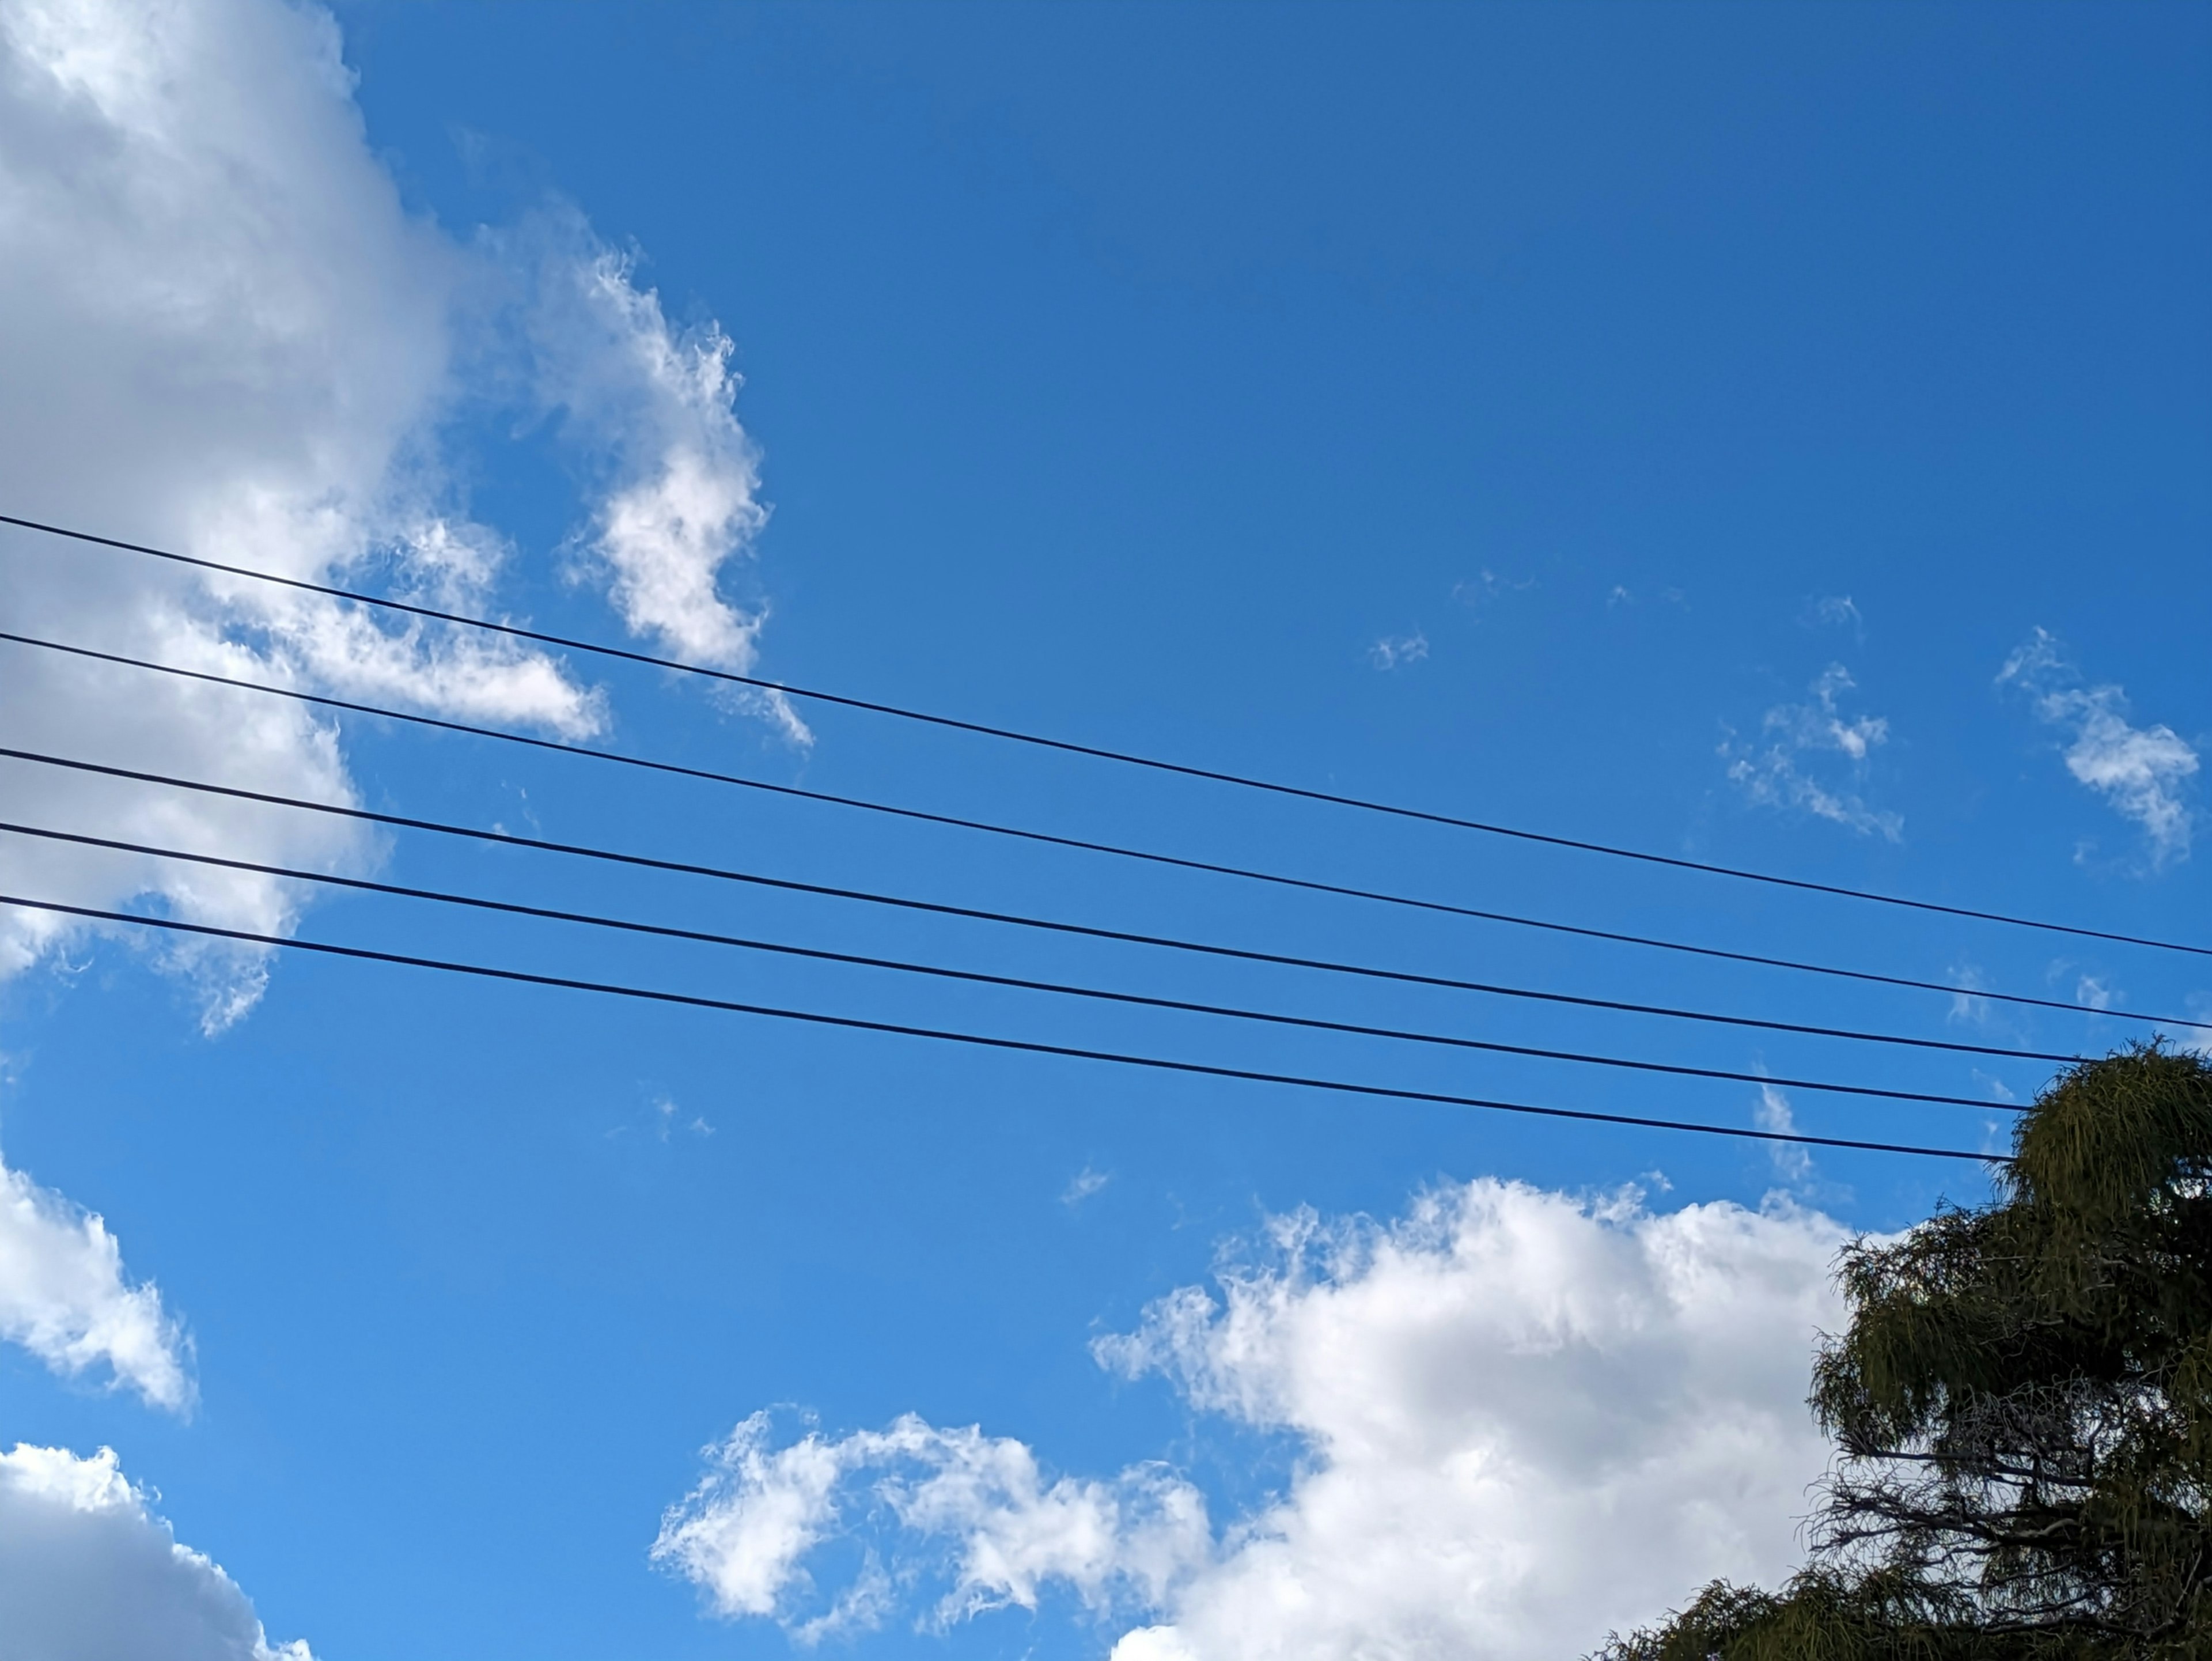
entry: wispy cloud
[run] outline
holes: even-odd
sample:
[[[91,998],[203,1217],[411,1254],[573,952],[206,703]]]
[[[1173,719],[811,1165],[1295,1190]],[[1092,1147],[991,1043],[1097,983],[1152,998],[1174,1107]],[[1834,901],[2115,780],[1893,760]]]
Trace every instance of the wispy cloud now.
[[[1991,1008],[1990,1000],[1978,995],[1988,989],[1987,977],[1977,964],[1954,965],[1948,977],[1958,989],[1953,995],[1946,1017],[1947,1022],[1982,1024],[1988,1019]]]
[[[734,414],[741,379],[732,366],[734,343],[712,321],[683,331],[669,323],[657,292],[638,283],[636,258],[605,246],[577,211],[550,210],[510,236],[485,239],[518,278],[534,384],[600,484],[589,528],[577,541],[628,626],[688,660],[746,673],[755,668],[765,605],[739,606],[723,593],[722,577],[746,563],[769,514],[760,496],[759,451]],[[812,735],[781,693],[732,689],[733,699],[803,746]]]
[[[2001,1080],[1978,1068],[1973,1068],[1971,1074],[1983,1087],[1992,1101],[2002,1104],[2012,1104],[2019,1100],[2016,1093]]]
[[[679,1135],[699,1139],[714,1135],[715,1127],[701,1115],[686,1113],[672,1097],[662,1095],[654,1098],[641,1120],[615,1126],[604,1133],[608,1141],[617,1142],[637,1129],[660,1144],[669,1144]]]
[[[664,1096],[654,1104],[655,1124],[659,1140],[664,1142],[670,1141],[672,1133],[678,1129],[695,1136],[712,1135],[714,1129],[702,1115],[684,1116],[676,1102]]]
[[[1061,1203],[1073,1208],[1102,1190],[1111,1180],[1111,1173],[1099,1171],[1087,1164],[1071,1181],[1060,1196]]]
[[[1677,607],[1686,607],[1686,591],[1675,587],[1668,586],[1640,593],[1616,582],[1608,591],[1606,600],[1607,609],[1636,606],[1650,601]]]
[[[2177,1048],[2212,1059],[2212,994],[2196,993],[2189,995],[2185,1002],[2189,1013],[2202,1024],[2182,1028],[2172,1035]]]
[[[2146,837],[2152,869],[2187,856],[2192,838],[2193,815],[2181,796],[2182,783],[2199,770],[2198,752],[2165,724],[2137,728],[2128,721],[2129,702],[2118,684],[2088,686],[2049,631],[2039,628],[2007,660],[1996,677],[1997,684],[2017,685],[2027,694],[2037,719],[2063,733],[2067,770],[2080,782],[2105,797],[2116,811],[2141,827]]]
[[[908,1414],[882,1430],[828,1439],[814,1430],[779,1448],[769,1415],[755,1413],[708,1452],[708,1471],[696,1488],[665,1515],[652,1558],[697,1585],[716,1615],[774,1618],[802,1643],[877,1627],[896,1609],[894,1590],[927,1579],[941,1588],[927,1621],[943,1627],[1003,1606],[1035,1609],[1046,1586],[1063,1586],[1102,1615],[1118,1606],[1158,1607],[1212,1552],[1204,1499],[1190,1483],[1155,1466],[1133,1466],[1110,1482],[1047,1476],[1028,1445],[972,1427],[944,1429]],[[804,1561],[828,1539],[876,1533],[854,1583],[822,1609]],[[897,1557],[896,1578],[883,1569],[884,1551]]]
[[[1835,627],[1849,629],[1856,636],[1863,637],[1863,615],[1850,595],[1816,596],[1808,602],[1802,621],[1808,627]]]
[[[1491,569],[1483,569],[1474,578],[1462,580],[1455,584],[1450,593],[1453,600],[1472,610],[1481,611],[1507,594],[1528,591],[1538,586],[1534,577],[1515,579],[1502,577]]]
[[[1429,643],[1422,632],[1417,630],[1409,636],[1379,638],[1368,650],[1369,661],[1379,671],[1389,672],[1401,666],[1424,661],[1430,654]]]
[[[1753,802],[1779,809],[1804,812],[1865,834],[1878,834],[1893,842],[1901,840],[1904,819],[1897,812],[1870,807],[1859,794],[1873,752],[1888,741],[1888,725],[1883,717],[1866,715],[1846,719],[1840,708],[1842,697],[1856,687],[1845,667],[1833,664],[1811,684],[1812,703],[1774,706],[1765,714],[1759,739],[1739,743],[1731,733],[1718,751],[1728,763],[1727,775]]]
[[[1797,1129],[1790,1102],[1784,1092],[1773,1086],[1763,1084],[1759,1087],[1759,1098],[1754,1109],[1754,1121],[1759,1129],[1780,1135],[1795,1135]],[[1803,1183],[1812,1173],[1813,1163],[1809,1150],[1801,1144],[1775,1142],[1766,1144],[1776,1171],[1790,1183]]]

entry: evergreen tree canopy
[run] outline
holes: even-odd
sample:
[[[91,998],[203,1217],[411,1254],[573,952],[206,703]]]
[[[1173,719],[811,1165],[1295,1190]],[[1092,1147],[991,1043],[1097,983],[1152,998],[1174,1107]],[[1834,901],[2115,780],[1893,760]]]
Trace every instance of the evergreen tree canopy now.
[[[1823,1340],[1814,1365],[1811,1407],[1839,1449],[1811,1524],[1809,1566],[1775,1593],[1717,1582],[1662,1627],[1609,1640],[1601,1661],[1972,1661],[2212,1657],[2212,1066],[2152,1044],[2083,1064],[2058,1077],[2021,1119],[1993,1203],[1972,1210],[1948,1208],[1899,1238],[1854,1243],[1838,1270],[1851,1313],[1847,1333]]]

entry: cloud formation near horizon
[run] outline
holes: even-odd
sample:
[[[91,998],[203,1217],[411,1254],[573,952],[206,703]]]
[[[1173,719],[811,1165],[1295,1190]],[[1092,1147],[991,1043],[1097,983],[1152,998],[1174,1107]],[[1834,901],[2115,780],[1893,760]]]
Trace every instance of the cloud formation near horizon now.
[[[1124,1378],[1164,1377],[1191,1408],[1241,1429],[1284,1438],[1297,1457],[1285,1492],[1217,1528],[1196,1486],[1164,1465],[1140,1463],[1105,1480],[1048,1475],[1021,1441],[902,1418],[884,1431],[775,1441],[771,1420],[757,1414],[713,1451],[702,1483],[668,1513],[653,1555],[696,1585],[713,1614],[775,1619],[803,1641],[905,1619],[939,1627],[1058,1594],[1120,1629],[1113,1661],[1354,1661],[1364,1656],[1518,1661],[1586,1652],[1612,1628],[1652,1618],[1714,1576],[1777,1580],[1796,1561],[1794,1528],[1828,1454],[1803,1405],[1815,1333],[1843,1319],[1829,1272],[1846,1231],[1780,1200],[1759,1212],[1723,1202],[1653,1214],[1632,1194],[1597,1202],[1489,1179],[1432,1192],[1399,1222],[1326,1224],[1309,1213],[1277,1220],[1258,1261],[1156,1300],[1135,1331],[1099,1341],[1098,1360]],[[817,1578],[838,1561],[848,1566],[840,1585]]]

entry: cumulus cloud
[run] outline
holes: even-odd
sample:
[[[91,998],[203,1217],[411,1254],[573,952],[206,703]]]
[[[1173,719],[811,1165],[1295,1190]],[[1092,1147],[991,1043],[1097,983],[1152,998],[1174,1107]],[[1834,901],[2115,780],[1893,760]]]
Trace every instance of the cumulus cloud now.
[[[1284,1437],[1298,1455],[1286,1490],[1250,1513],[1210,1530],[1197,1489],[1160,1466],[1133,1467],[1107,1483],[1043,1478],[1023,1444],[902,1420],[890,1431],[831,1439],[812,1431],[780,1447],[760,1415],[716,1451],[702,1486],[668,1515],[655,1555],[698,1584],[718,1614],[775,1616],[801,1633],[861,1601],[872,1621],[890,1617],[921,1548],[934,1548],[945,1591],[921,1614],[925,1625],[1063,1588],[1095,1612],[1146,1606],[1122,1623],[1114,1661],[1522,1660],[1583,1653],[1613,1629],[1653,1617],[1714,1575],[1773,1581],[1796,1561],[1795,1527],[1828,1455],[1803,1403],[1815,1334],[1844,1318],[1829,1272],[1845,1232],[1832,1220],[1778,1200],[1759,1212],[1722,1202],[1653,1214],[1634,1193],[1591,1200],[1486,1179],[1431,1193],[1395,1224],[1279,1219],[1257,1258],[1154,1302],[1135,1330],[1097,1343],[1101,1364],[1127,1378],[1164,1377],[1191,1408],[1249,1432]],[[858,1536],[866,1546],[842,1593],[809,1578]],[[945,1504],[922,1506],[912,1496],[949,1473]]]
[[[193,1397],[185,1339],[152,1285],[132,1285],[125,1275],[118,1243],[101,1219],[0,1164],[0,1340],[21,1345],[56,1372],[76,1377],[104,1368],[115,1386],[130,1386],[150,1404],[175,1412],[186,1411]]]
[[[1740,742],[1732,735],[1720,745],[1729,777],[1754,802],[1776,808],[1802,811],[1866,834],[1878,834],[1893,842],[1900,840],[1904,821],[1896,812],[1869,807],[1858,793],[1873,752],[1888,740],[1887,722],[1878,715],[1845,719],[1839,708],[1842,696],[1856,689],[1850,675],[1842,665],[1832,665],[1811,684],[1811,703],[1776,705],[1765,714],[1759,740]]]
[[[2066,768],[2077,781],[2106,798],[2116,811],[2142,828],[2154,868],[2188,855],[2194,818],[2181,794],[2182,783],[2199,770],[2197,751],[2164,724],[2140,728],[2129,724],[2127,697],[2116,683],[2087,687],[2052,635],[2039,627],[2006,661],[1996,678],[2025,692],[2038,719],[2063,733]]]
[[[362,580],[448,606],[493,611],[514,551],[465,511],[449,453],[458,417],[501,399],[562,412],[599,466],[579,512],[616,611],[629,628],[719,664],[750,664],[759,624],[714,594],[714,575],[760,526],[757,459],[732,412],[727,341],[710,325],[684,337],[575,215],[562,236],[460,242],[407,212],[367,140],[334,21],[321,8],[270,0],[16,0],[0,11],[0,500],[7,510],[305,579]],[[383,620],[307,594],[161,566],[11,531],[0,534],[0,602],[16,629],[200,670],[313,687],[581,737],[605,725],[604,700],[555,660],[514,642]],[[298,707],[0,646],[0,697],[15,743],[338,802],[354,799],[338,737]],[[21,817],[321,870],[362,869],[379,854],[368,834],[313,817],[194,800],[9,764],[0,782]],[[297,885],[0,838],[0,889],[106,908],[136,900],[195,921],[283,934],[308,900]],[[259,994],[264,962],[255,952],[203,946],[161,957],[193,974],[210,1029],[238,1018]],[[82,929],[43,913],[0,916],[0,974],[19,971]]]
[[[20,1445],[0,1457],[0,1624],[9,1654],[43,1661],[126,1661],[159,1656],[164,1661],[313,1661],[304,1641],[271,1646],[246,1595],[218,1565],[175,1540],[171,1526],[150,1508],[146,1495],[125,1478],[111,1450],[82,1458],[65,1450]]]

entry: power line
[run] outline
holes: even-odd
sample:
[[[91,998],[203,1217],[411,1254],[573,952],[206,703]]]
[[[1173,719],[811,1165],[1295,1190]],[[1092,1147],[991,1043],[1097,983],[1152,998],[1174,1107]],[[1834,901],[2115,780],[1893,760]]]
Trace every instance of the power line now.
[[[622,648],[488,620],[331,585],[261,571],[12,515],[0,514],[0,524],[497,635],[1002,740],[1292,798],[1667,867],[1941,915],[2199,956],[2212,956],[2212,948],[1893,895],[1551,834],[1158,758],[755,677]]]
[[[2008,1157],[1956,1149],[1748,1129],[1556,1107],[1257,1070],[966,1032],[520,970],[275,935],[0,893],[0,904],[272,947],[549,988],[988,1048],[1377,1098],[1780,1143],[2009,1164]]]
[[[2,757],[362,821],[652,870],[1062,934],[1223,958],[1561,1005],[1890,1045],[2073,1065],[2087,1058],[2078,1056],[1831,1027],[1568,994],[1200,942],[779,878],[731,868],[665,859],[302,799],[24,750],[0,747]]]
[[[289,867],[234,857],[170,849],[104,837],[0,821],[0,832],[256,873],[366,892],[656,937],[1077,998],[1356,1036],[1658,1074],[1901,1101],[2021,1111],[2016,1105],[1960,1096],[1835,1083],[1504,1043],[1416,1030],[1386,1027],[980,971],[781,942]]]
[[[1782,969],[1856,982],[2154,1025],[2191,1026],[2201,1025],[2185,1017],[2092,1008],[2062,1000],[1984,989],[1645,936],[1314,879],[921,810],[612,751],[587,748],[496,728],[185,668],[0,630],[1,642],[286,699],[301,703],[790,798],[1215,875],[1227,876],[1314,892],[1759,967]]]

